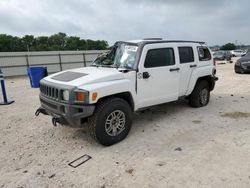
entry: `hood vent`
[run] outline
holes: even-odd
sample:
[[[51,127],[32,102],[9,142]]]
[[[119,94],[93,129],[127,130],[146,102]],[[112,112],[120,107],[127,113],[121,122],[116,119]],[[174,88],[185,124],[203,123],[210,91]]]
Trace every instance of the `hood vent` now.
[[[89,74],[74,72],[68,71],[63,73],[62,73],[58,75],[52,77],[52,79],[60,81],[69,82],[71,81],[87,75]]]

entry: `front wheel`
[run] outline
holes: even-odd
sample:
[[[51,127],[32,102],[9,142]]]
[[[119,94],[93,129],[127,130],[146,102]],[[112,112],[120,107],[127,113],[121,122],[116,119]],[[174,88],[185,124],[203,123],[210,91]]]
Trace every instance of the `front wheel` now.
[[[122,140],[127,136],[130,130],[132,123],[132,111],[130,106],[125,100],[118,98],[109,98],[102,101],[97,105],[94,113],[93,116],[89,118],[89,121],[88,125],[89,131],[92,137],[97,140],[100,144],[107,146],[109,146],[121,141]]]
[[[200,80],[196,85],[193,91],[189,97],[189,102],[190,106],[195,107],[201,107],[206,106],[209,102],[210,98],[210,94],[209,83],[205,80]]]

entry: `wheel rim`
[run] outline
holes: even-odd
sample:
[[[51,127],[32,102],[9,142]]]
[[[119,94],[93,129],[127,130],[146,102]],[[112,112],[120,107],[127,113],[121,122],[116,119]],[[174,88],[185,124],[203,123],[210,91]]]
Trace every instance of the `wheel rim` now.
[[[107,134],[111,136],[116,136],[120,134],[124,129],[125,131],[125,122],[126,124],[125,118],[125,114],[120,110],[116,110],[114,111],[108,115],[108,116],[105,123],[105,129]]]
[[[202,105],[205,105],[207,103],[208,99],[208,93],[209,93],[207,89],[208,88],[205,88],[201,90],[200,95],[200,101]]]

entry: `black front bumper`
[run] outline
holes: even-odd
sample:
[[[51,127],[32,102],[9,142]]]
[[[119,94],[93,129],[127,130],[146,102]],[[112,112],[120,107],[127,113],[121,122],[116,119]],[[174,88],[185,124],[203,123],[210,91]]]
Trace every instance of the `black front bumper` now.
[[[87,116],[88,117],[90,116],[94,113],[95,107],[94,105],[78,104],[71,104],[59,102],[44,96],[41,93],[40,95],[41,109],[45,109],[43,114],[47,114],[53,117],[53,120],[58,120],[57,122],[63,125],[68,125],[72,127],[77,127],[82,126]]]
[[[250,73],[250,65],[244,67],[240,65],[236,65],[236,63],[234,68],[236,73]]]

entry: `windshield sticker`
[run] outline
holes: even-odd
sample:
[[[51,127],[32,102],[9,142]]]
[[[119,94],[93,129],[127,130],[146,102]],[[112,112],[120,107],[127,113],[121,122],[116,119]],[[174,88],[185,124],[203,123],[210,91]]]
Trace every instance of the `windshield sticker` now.
[[[125,51],[131,51],[136,52],[138,48],[137,46],[130,46],[126,45],[125,47]]]

